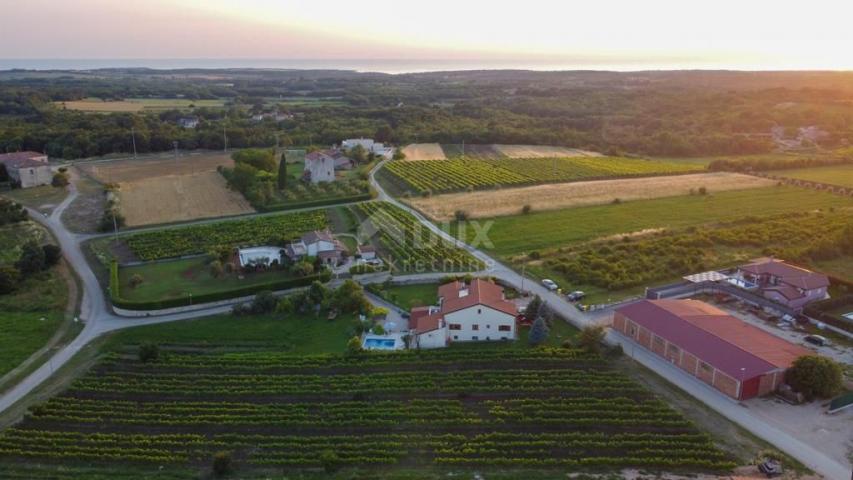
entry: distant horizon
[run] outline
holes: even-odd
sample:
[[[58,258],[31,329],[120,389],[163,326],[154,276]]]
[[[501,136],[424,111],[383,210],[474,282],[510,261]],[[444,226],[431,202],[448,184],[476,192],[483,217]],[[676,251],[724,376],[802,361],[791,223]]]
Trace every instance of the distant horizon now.
[[[853,72],[853,69],[835,68],[772,68],[757,66],[711,65],[677,64],[673,63],[650,65],[640,62],[621,62],[611,63],[588,61],[517,59],[471,59],[449,58],[422,59],[390,58],[370,59],[276,58],[91,58],[0,58],[0,72],[21,71],[82,71],[108,69],[139,69],[162,70],[203,69],[208,70],[227,69],[352,71],[359,73],[403,74],[460,71],[499,71],[503,70],[549,72],[591,71],[621,73],[642,72],[710,71],[753,72]]]

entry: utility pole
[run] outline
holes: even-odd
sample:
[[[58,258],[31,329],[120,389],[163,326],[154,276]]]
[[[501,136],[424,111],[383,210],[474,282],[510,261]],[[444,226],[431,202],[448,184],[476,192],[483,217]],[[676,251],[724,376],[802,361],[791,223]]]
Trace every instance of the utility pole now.
[[[521,286],[521,295],[525,295],[524,283],[525,281],[526,261],[525,261],[522,266]]]
[[[462,143],[462,158],[464,161],[465,155],[465,142],[463,138]]]
[[[226,126],[223,122],[223,143],[224,147],[223,151],[227,153],[227,139]]]
[[[132,138],[133,152],[134,159],[135,158],[137,157],[137,151],[135,139],[135,130],[133,126],[131,129]]]
[[[174,150],[176,166],[177,166],[178,162],[178,141],[173,141]]]
[[[116,217],[115,213],[115,209],[111,210],[113,219],[114,227],[114,239],[117,244],[118,241],[118,230]]]

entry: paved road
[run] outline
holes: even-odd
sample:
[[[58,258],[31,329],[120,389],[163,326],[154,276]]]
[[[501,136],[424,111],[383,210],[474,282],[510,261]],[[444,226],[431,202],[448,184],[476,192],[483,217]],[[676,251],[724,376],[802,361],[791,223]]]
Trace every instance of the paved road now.
[[[115,315],[109,308],[104,293],[81,251],[81,236],[70,233],[60,221],[62,213],[77,196],[76,188],[71,184],[69,196],[47,217],[35,211],[29,211],[33,217],[52,231],[63,251],[65,258],[81,279],[83,290],[81,317],[86,323],[81,333],[69,344],[60,350],[45,364],[0,397],[0,413],[25,396],[51,376],[54,370],[62,366],[76,353],[101,334],[123,328],[195,318],[229,311],[230,306],[218,306],[213,308],[140,319],[129,319]],[[724,396],[706,386],[691,376],[645,350],[631,348],[630,341],[612,332],[608,336],[608,342],[623,344],[626,351],[630,348],[634,358],[742,427],[776,446],[801,462],[830,479],[847,480],[850,476],[850,469],[807,445],[775,428]],[[455,243],[488,266],[486,273],[518,288],[540,296],[553,309],[578,328],[602,321],[602,314],[596,315],[581,312],[559,295],[548,290],[539,283],[523,277],[475,247],[462,243],[435,225],[418,212],[388,195],[375,178],[376,173],[384,164],[383,160],[370,172],[370,180],[378,194],[378,199],[391,203],[415,216],[425,227],[446,240]],[[412,275],[411,279],[434,278],[436,274]]]

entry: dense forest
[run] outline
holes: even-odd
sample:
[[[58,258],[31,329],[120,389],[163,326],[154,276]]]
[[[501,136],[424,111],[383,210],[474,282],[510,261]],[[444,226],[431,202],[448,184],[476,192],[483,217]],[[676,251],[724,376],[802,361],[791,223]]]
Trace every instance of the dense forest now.
[[[767,153],[776,148],[770,130],[780,126],[782,137],[795,138],[800,128],[817,127],[821,135],[806,141],[829,149],[853,142],[853,74],[829,72],[535,72],[513,71],[454,72],[396,75],[334,71],[196,70],[161,71],[112,69],[80,72],[0,71],[0,152],[30,149],[69,159],[132,151],[131,128],[135,132],[136,148],[139,153],[169,150],[176,140],[182,149],[221,149],[226,135],[229,147],[288,145],[327,145],[348,137],[367,136],[398,145],[411,142],[551,144],[593,149],[615,154],[690,156]],[[64,108],[62,102],[92,98],[107,100],[144,99],[220,100],[222,107],[186,105],[180,108],[136,112],[90,113]],[[180,128],[178,119],[191,114],[201,120],[197,129]],[[281,113],[259,120],[253,115]]]

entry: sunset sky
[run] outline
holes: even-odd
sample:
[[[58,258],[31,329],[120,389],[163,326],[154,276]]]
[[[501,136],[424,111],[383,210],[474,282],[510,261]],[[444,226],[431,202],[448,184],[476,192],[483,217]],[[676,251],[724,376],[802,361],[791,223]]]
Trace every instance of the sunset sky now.
[[[601,0],[584,2],[541,0],[507,3],[490,1],[436,0],[415,2],[383,0],[342,1],[332,0],[293,1],[281,0],[2,0],[2,23],[0,30],[0,58],[131,58],[135,59],[178,58],[254,59],[522,59],[578,65],[627,65],[642,69],[664,65],[687,68],[826,69],[853,69],[853,29],[848,25],[853,14],[853,2],[842,0],[815,0],[808,2],[749,0],[720,0],[700,2],[677,0]]]

